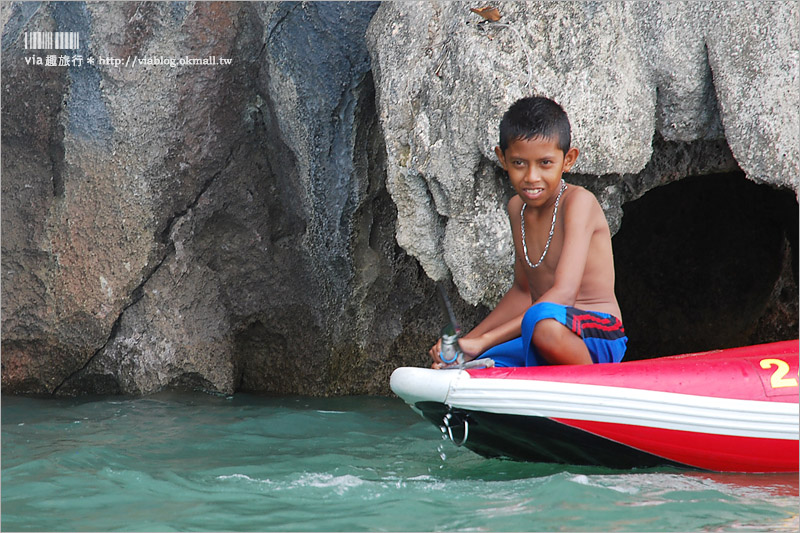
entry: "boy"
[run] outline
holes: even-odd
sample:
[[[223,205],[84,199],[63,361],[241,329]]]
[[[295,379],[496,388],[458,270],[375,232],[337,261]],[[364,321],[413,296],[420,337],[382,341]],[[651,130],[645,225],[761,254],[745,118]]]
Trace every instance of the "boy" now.
[[[530,366],[554,364],[585,364],[620,361],[624,355],[627,341],[621,321],[621,314],[614,291],[614,269],[610,231],[603,211],[593,194],[582,187],[565,184],[561,174],[569,171],[578,157],[578,149],[570,146],[570,127],[567,115],[557,103],[543,97],[529,97],[516,101],[503,116],[500,126],[500,145],[494,148],[498,158],[517,194],[507,203],[515,250],[514,283],[492,312],[471,331],[459,340],[466,361],[478,358],[492,358],[497,366]],[[429,351],[435,369],[448,366],[440,359],[440,339]]]

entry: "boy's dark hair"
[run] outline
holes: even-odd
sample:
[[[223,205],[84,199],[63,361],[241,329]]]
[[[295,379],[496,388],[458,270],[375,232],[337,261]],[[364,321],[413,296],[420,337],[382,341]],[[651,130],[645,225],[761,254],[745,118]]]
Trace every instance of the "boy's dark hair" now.
[[[566,113],[561,106],[552,100],[544,97],[534,96],[520,99],[513,103],[503,116],[499,129],[499,148],[504,152],[514,140],[530,140],[536,138],[555,139],[559,149],[565,153],[569,150],[571,134],[569,120]]]

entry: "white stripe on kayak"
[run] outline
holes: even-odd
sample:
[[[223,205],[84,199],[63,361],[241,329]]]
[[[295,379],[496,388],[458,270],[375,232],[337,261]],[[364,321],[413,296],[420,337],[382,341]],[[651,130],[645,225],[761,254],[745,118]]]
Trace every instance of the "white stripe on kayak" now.
[[[499,414],[569,419],[624,424],[721,435],[796,440],[800,432],[798,403],[791,403],[730,399],[609,386],[532,380],[472,378],[467,372],[452,373],[447,372],[450,382],[444,403],[454,407]]]

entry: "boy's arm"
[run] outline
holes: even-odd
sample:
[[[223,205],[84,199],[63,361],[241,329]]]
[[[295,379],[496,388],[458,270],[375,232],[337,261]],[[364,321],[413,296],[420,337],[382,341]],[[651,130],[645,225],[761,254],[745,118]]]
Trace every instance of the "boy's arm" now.
[[[490,347],[519,336],[521,331],[521,322],[525,312],[531,305],[531,298],[527,280],[521,262],[517,257],[514,269],[515,273],[512,285],[496,306],[482,322],[463,337],[467,339],[480,339],[484,351]]]
[[[522,319],[525,312],[531,305],[531,299],[526,276],[519,261],[515,261],[515,278],[511,287],[501,299],[497,306],[474,328],[462,337],[459,342],[467,360],[472,360],[493,346],[520,336]],[[429,354],[434,361],[434,368],[441,362],[438,355],[441,348],[439,339],[429,351]]]
[[[544,301],[571,306],[575,304],[583,279],[592,237],[597,229],[597,214],[599,209],[600,215],[604,217],[595,197],[590,192],[578,187],[564,202],[564,237],[562,249],[555,272],[553,286],[542,294],[536,302]]]
[[[524,269],[521,258],[516,255],[514,266],[514,279],[512,285],[493,310],[474,328],[462,337],[460,341],[461,347],[468,359],[473,359],[488,349],[496,345],[520,336],[522,319],[525,313],[532,303],[528,281]],[[438,357],[441,340],[440,338],[428,352],[434,362],[434,366],[441,363]],[[511,209],[512,199],[509,203],[509,216],[513,218],[512,212],[518,211],[518,208]],[[512,218],[511,223],[512,232],[516,223]]]

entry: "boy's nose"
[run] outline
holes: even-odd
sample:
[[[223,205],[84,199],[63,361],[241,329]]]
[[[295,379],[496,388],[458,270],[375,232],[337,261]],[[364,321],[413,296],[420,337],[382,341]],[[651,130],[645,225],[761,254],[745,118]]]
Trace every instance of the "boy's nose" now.
[[[533,169],[529,169],[529,170],[524,177],[525,182],[530,183],[536,183],[540,181],[541,181],[541,179],[537,172]]]

